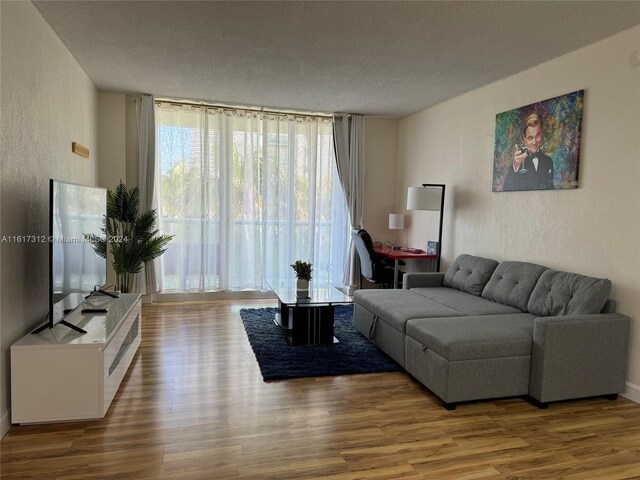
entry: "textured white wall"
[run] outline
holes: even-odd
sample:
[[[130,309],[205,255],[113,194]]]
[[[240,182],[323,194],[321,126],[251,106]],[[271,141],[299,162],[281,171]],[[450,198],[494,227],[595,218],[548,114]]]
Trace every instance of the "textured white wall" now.
[[[98,175],[99,185],[108,188],[113,188],[122,180],[129,189],[138,185],[138,129],[137,108],[140,102],[140,97],[134,97],[118,93],[98,92],[98,148],[100,161]]]
[[[98,92],[98,122],[97,129],[98,135],[97,140],[98,156],[101,160],[98,164],[98,185],[113,190],[121,180],[126,183],[126,163],[124,118],[125,114],[125,94]],[[107,259],[108,264],[107,273],[107,284],[117,284],[117,277],[111,265],[113,258],[109,251]]]
[[[131,188],[138,185],[139,165],[138,156],[139,158],[138,131],[138,107],[141,102],[141,97],[136,97],[126,96],[125,117],[126,153],[126,182],[128,187]]]
[[[365,197],[363,213],[363,224],[375,241],[395,241],[394,231],[388,229],[388,214],[393,213],[403,213],[394,211],[395,183],[396,172],[397,120],[371,117],[366,117],[365,149]]]
[[[98,92],[98,156],[101,160],[98,166],[98,185],[105,188],[114,189],[121,180],[126,183],[126,174],[125,127],[124,123],[125,113],[125,94]]]
[[[640,45],[639,26],[401,120],[398,135],[398,183],[396,205],[404,205],[407,186],[425,182],[446,184],[448,189],[443,242],[443,268],[447,268],[459,253],[469,253],[501,260],[532,261],[552,268],[612,279],[612,296],[618,303],[618,311],[633,317],[632,342],[628,379],[635,385],[640,385],[640,163],[640,68],[633,59]],[[495,114],[579,89],[585,89],[579,181],[577,190],[491,193]],[[437,234],[437,215],[431,220],[426,212],[411,212],[413,225],[409,233],[409,243],[418,245]]]
[[[97,91],[90,80],[30,2],[0,2],[1,15],[1,112],[2,158],[0,236],[48,235],[48,212],[49,178],[90,185],[97,185]],[[0,285],[3,299],[0,312],[2,335],[1,343],[2,367],[0,374],[0,411],[3,421],[7,420],[9,401],[9,346],[43,320],[48,310],[48,248],[46,243],[1,243],[0,250],[2,267]],[[90,149],[90,159],[71,154],[71,144],[75,140]]]

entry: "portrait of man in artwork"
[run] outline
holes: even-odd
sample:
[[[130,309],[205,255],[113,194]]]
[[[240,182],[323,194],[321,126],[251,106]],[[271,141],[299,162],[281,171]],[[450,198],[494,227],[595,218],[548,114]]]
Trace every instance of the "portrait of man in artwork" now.
[[[543,122],[540,115],[534,113],[525,118],[523,129],[522,144],[517,144],[513,153],[513,164],[508,168],[503,190],[545,190],[554,188],[554,171],[552,158],[541,151],[541,147],[544,141]]]
[[[584,98],[584,90],[579,90],[501,112],[496,114],[492,188],[493,192],[537,191],[552,190],[574,189],[578,188],[578,171],[580,151],[581,128]]]

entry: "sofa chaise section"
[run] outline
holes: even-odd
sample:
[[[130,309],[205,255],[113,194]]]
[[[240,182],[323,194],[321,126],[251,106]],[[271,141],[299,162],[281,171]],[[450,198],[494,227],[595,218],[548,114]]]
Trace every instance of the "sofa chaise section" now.
[[[535,317],[527,312],[513,315],[489,315],[434,319],[418,319],[409,321],[407,325],[405,369],[444,401],[446,409],[452,409],[456,403],[472,400],[524,395],[528,393],[533,324]]]
[[[523,395],[528,394],[531,359],[532,335],[535,317],[525,311],[530,295],[546,267],[524,262],[501,262],[493,271],[489,277],[483,276],[484,284],[476,282],[474,293],[480,296],[444,286],[449,273],[445,274],[441,287],[418,287],[420,276],[425,283],[432,283],[427,274],[418,275],[408,280],[413,292],[457,304],[465,315],[442,323],[424,319],[412,320],[407,327],[405,354],[405,369],[443,400],[446,408],[453,409],[456,403],[472,400]],[[464,256],[459,261],[468,263],[471,256]],[[474,266],[481,262],[474,259]]]

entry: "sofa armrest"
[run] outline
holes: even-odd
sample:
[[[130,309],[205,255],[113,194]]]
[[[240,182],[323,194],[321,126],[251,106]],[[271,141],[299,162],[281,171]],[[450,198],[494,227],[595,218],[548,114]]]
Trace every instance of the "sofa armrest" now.
[[[415,272],[413,273],[405,273],[403,277],[403,288],[408,289],[420,287],[442,287],[444,276],[444,272]]]
[[[536,318],[534,323],[529,394],[542,403],[552,401],[621,393],[625,390],[630,330],[630,317],[615,313],[575,315]]]

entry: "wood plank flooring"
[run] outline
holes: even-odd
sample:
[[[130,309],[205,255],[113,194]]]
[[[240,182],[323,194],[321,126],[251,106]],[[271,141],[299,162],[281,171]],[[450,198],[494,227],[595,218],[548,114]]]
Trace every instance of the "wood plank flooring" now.
[[[269,299],[145,305],[143,309],[143,343],[106,417],[101,421],[13,427],[0,444],[0,476],[4,479],[142,479],[208,480],[223,479],[421,479],[438,480],[505,479],[514,480],[543,479],[640,479],[640,406],[623,398],[615,401],[596,399],[555,404],[542,411],[519,398],[464,404],[449,413],[431,393],[403,373],[394,373],[301,379],[263,383],[238,313],[242,307],[276,306]]]

